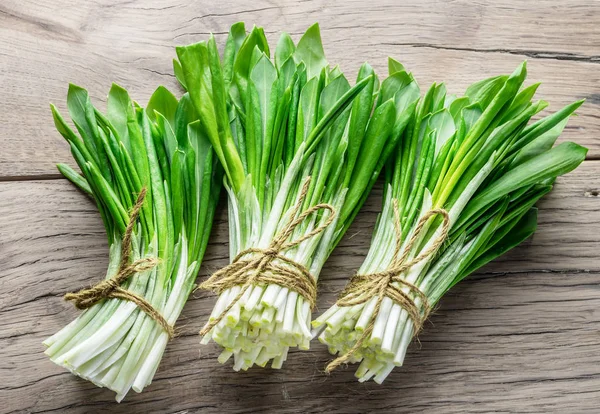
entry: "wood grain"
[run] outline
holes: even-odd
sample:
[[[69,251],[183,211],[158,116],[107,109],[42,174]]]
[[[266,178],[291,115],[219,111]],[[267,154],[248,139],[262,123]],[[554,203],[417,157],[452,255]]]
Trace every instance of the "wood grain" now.
[[[177,325],[183,334],[170,344],[154,382],[143,394],[130,394],[122,405],[114,404],[112,392],[97,388],[54,365],[43,355],[41,341],[71,320],[78,313],[60,298],[65,291],[87,285],[102,276],[108,259],[103,229],[93,203],[64,180],[0,183],[0,251],[2,259],[0,278],[0,412],[181,412],[360,412],[367,411],[415,413],[436,410],[446,413],[485,412],[594,412],[600,393],[600,344],[598,340],[600,266],[596,257],[600,240],[597,225],[600,221],[600,163],[588,162],[576,171],[559,179],[553,192],[540,203],[540,225],[535,237],[458,286],[446,297],[407,358],[406,366],[395,371],[382,386],[355,383],[351,368],[326,377],[321,370],[330,357],[325,348],[316,342],[310,352],[293,352],[282,371],[256,369],[240,374],[217,362],[218,348],[214,345],[199,347],[197,332],[215,302],[209,294],[199,294],[190,299]],[[323,271],[320,284],[319,309],[324,310],[364,258],[382,193],[378,188]],[[227,263],[227,228],[225,209],[220,210],[200,277]]]
[[[597,413],[600,399],[600,259],[600,162],[586,161],[578,170],[558,180],[554,191],[539,203],[539,228],[534,237],[461,283],[445,297],[401,369],[396,369],[382,386],[356,383],[352,367],[327,377],[321,371],[331,355],[316,341],[309,352],[293,352],[282,371],[257,369],[241,374],[215,361],[219,351],[214,344],[200,348],[197,332],[214,304],[214,297],[203,293],[191,297],[177,325],[183,334],[169,345],[153,384],[142,394],[131,393],[121,405],[114,403],[113,394],[78,378],[51,363],[44,355],[41,341],[72,320],[78,313],[60,298],[64,292],[87,285],[103,276],[107,262],[107,246],[100,218],[92,203],[55,172],[55,163],[72,161],[67,147],[53,127],[47,103],[54,102],[64,113],[68,82],[89,88],[92,99],[102,108],[112,81],[129,89],[133,98],[144,104],[159,83],[178,91],[171,66],[175,46],[204,39],[213,31],[222,46],[229,26],[240,20],[265,27],[272,45],[281,31],[290,32],[295,40],[310,24],[319,21],[328,58],[353,78],[361,62],[368,60],[383,76],[388,54],[400,59],[415,75],[424,89],[433,81],[446,81],[451,93],[461,93],[468,84],[483,77],[509,72],[523,59],[528,59],[529,82],[542,81],[538,96],[551,102],[550,111],[580,98],[588,99],[561,137],[590,147],[589,160],[600,160],[600,2],[583,0],[522,2],[515,0],[480,1],[308,0],[203,1],[177,0],[98,0],[83,2],[60,0],[3,0],[0,6],[0,76],[2,127],[0,131],[0,413],[56,412],[60,413],[117,412],[288,413],[307,412],[574,413]],[[382,192],[378,188],[324,268],[319,286],[319,310],[325,310],[366,255]],[[224,202],[216,221],[200,278],[227,264],[228,229]]]
[[[64,111],[67,83],[73,82],[89,89],[94,102],[102,104],[112,81],[129,89],[135,99],[145,104],[153,89],[160,84],[176,89],[171,66],[175,46],[205,39],[213,31],[221,45],[231,23],[242,20],[264,26],[273,45],[282,29],[297,38],[313,22],[320,21],[329,62],[339,63],[352,78],[361,62],[367,60],[384,75],[387,55],[403,60],[424,88],[434,81],[446,81],[452,93],[461,93],[467,85],[484,77],[509,72],[523,59],[529,59],[530,82],[543,81],[539,96],[551,102],[552,110],[583,97],[588,99],[561,139],[573,140],[590,148],[590,158],[599,158],[600,112],[600,3],[581,0],[566,3],[553,0],[530,2],[507,0],[492,2],[444,1],[357,1],[334,2],[321,0],[293,1],[258,0],[253,2],[221,1],[146,0],[77,2],[63,0],[4,0],[0,6],[0,87],[3,92],[0,109],[3,115],[3,146],[0,152],[0,177],[4,179],[56,177],[55,163],[69,160],[68,148],[54,129],[48,107],[50,101]]]

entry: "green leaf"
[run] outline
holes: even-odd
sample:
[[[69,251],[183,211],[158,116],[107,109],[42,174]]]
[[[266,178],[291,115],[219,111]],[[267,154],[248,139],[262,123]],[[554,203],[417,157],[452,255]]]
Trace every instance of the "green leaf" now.
[[[271,155],[273,138],[272,131],[277,109],[277,93],[272,94],[274,87],[274,83],[277,77],[277,71],[267,56],[263,54],[263,56],[252,70],[250,81],[253,92],[255,91],[258,100],[256,110],[258,110],[257,119],[259,121],[260,131],[259,137],[261,150],[257,159],[259,161],[257,174],[255,174],[257,181],[255,186],[259,195],[259,203],[263,204],[264,198],[264,186],[260,183],[264,183],[267,173],[268,164]]]
[[[250,79],[256,90],[258,97],[258,101],[260,113],[261,127],[264,139],[267,139],[268,132],[267,125],[270,118],[273,117],[273,108],[271,106],[271,91],[274,83],[277,77],[277,73],[275,68],[267,56],[265,54],[254,67],[251,74]]]
[[[327,60],[326,60],[322,44],[319,25],[316,23],[308,28],[298,43],[296,50],[294,54],[294,58],[297,63],[304,62],[307,72],[307,77],[309,80],[314,77],[318,77],[323,69],[328,66]]]
[[[346,219],[354,207],[354,203],[359,199],[369,182],[373,171],[378,162],[385,145],[393,129],[395,114],[395,108],[393,100],[390,99],[378,107],[375,111],[368,126],[353,173],[348,193],[346,197],[346,202],[340,215],[342,222]]]
[[[277,44],[275,52],[275,65],[279,71],[283,66],[289,59],[293,57],[296,47],[293,41],[290,36],[286,33],[282,33]]]
[[[469,98],[465,96],[466,97],[461,97],[456,99],[452,101],[448,108],[452,116],[455,120],[456,123],[460,120],[463,113],[463,109],[469,106],[470,102]],[[476,118],[481,114],[481,110],[479,110],[479,114]]]
[[[185,80],[181,66],[181,65],[178,60],[174,59],[173,58],[172,64],[173,62],[173,68],[174,74],[177,80],[181,86],[184,90],[187,90],[186,83],[185,85]]]
[[[320,87],[318,78],[313,78],[305,84],[300,93],[298,118],[298,122],[296,126],[296,142],[295,149],[297,150],[301,143],[306,140],[316,125],[318,120],[318,110]]]
[[[74,123],[87,146],[90,145],[88,148],[97,150],[96,146],[98,142],[98,132],[93,107],[90,101],[87,90],[73,84],[69,84],[67,103],[69,113]]]
[[[526,88],[519,92],[511,104],[509,109],[501,122],[502,123],[508,121],[524,110],[530,104],[532,99],[535,94],[540,83],[536,83]]]
[[[236,56],[240,49],[246,37],[245,23],[239,22],[231,26],[223,55],[223,75],[224,81],[227,87],[231,83],[233,79],[234,65]]]
[[[486,264],[514,248],[533,235],[537,227],[537,208],[531,208],[526,214],[516,220],[512,226],[512,230],[501,239],[493,243],[485,252],[475,259],[463,273],[459,279],[460,280],[472,273]]]
[[[396,73],[397,72],[406,72],[405,67],[398,61],[390,57],[388,57],[388,73],[390,76]]]
[[[437,112],[445,107],[446,97],[446,87],[444,83],[442,83],[435,86],[432,102],[433,106],[432,107],[431,112]]]
[[[314,149],[323,135],[330,125],[342,112],[346,110],[348,106],[369,82],[372,78],[369,76],[359,82],[341,97],[332,108],[332,109],[323,116],[307,138],[306,141],[308,145],[307,149],[305,153],[305,157],[308,157]]]
[[[454,119],[449,110],[443,109],[433,114],[429,119],[428,126],[430,129],[435,131],[435,158],[439,154],[440,150],[446,143],[456,132],[456,128],[454,123]]]
[[[91,103],[87,90],[70,83],[67,98],[67,104],[70,115],[86,147],[103,177],[110,183],[112,183],[112,178],[108,164],[108,160],[98,132],[94,108]]]
[[[522,135],[519,139],[517,145],[513,146],[513,151],[521,148],[539,136],[552,129],[561,122],[569,117],[583,104],[584,100],[580,100],[570,104],[553,114],[541,119],[533,124],[526,127],[523,131]]]
[[[469,202],[462,214],[459,221],[456,225],[460,225],[461,222],[467,220],[479,210],[488,206],[496,200],[511,192],[523,187],[570,172],[583,162],[587,153],[587,149],[571,142],[565,142],[556,147],[529,160],[508,171],[496,181],[492,183],[479,194]]]
[[[488,127],[497,125],[501,120],[496,118],[497,115],[506,104],[511,101],[519,89],[526,76],[526,62],[523,62],[506,81],[498,93],[493,98],[490,103],[486,105],[483,100],[477,100],[485,109],[483,113],[475,123],[470,131],[463,145],[465,149],[472,145],[474,140],[481,136]],[[459,156],[463,155],[459,151]]]
[[[147,105],[146,112],[149,118],[152,122],[156,122],[156,117],[155,112],[162,114],[170,124],[173,129],[175,126],[175,115],[178,104],[177,98],[167,89],[163,86],[159,86],[152,95]]]
[[[81,175],[74,170],[69,166],[65,164],[60,163],[56,165],[58,169],[64,176],[81,190],[89,195],[92,195],[92,191],[86,179]]]
[[[119,139],[129,150],[129,143],[128,122],[135,120],[134,110],[128,92],[118,85],[113,83],[109,92],[107,103],[107,118],[116,130]]]
[[[465,124],[465,130],[467,133],[471,130],[473,126],[481,116],[483,112],[480,103],[476,103],[467,106],[462,109],[462,118]]]
[[[361,145],[366,132],[366,128],[372,111],[374,100],[374,93],[375,73],[371,66],[366,63],[361,66],[358,74],[357,83],[371,75],[372,78],[362,91],[358,94],[353,103],[350,115],[350,119],[348,131],[347,165],[346,174],[344,181],[344,187],[348,186],[353,173],[355,164],[358,157]]]
[[[214,38],[207,44],[201,42],[193,45],[177,48],[177,52],[190,93],[190,97],[198,113],[199,119],[217,154],[233,187],[238,191],[243,183],[245,178],[244,168],[231,133],[225,98],[224,82],[216,53]],[[243,45],[238,55],[238,60],[242,53]],[[256,33],[257,29],[252,32]]]
[[[413,82],[413,77],[406,72],[402,71],[403,72],[396,72],[390,76],[382,82],[380,90],[379,97],[380,102],[384,102],[395,97],[399,91],[406,87]]]
[[[186,197],[195,197],[194,193],[186,193],[184,184],[185,180],[184,176],[185,158],[185,153],[180,150],[176,150],[173,156],[171,167],[172,174],[171,175],[172,209],[174,232],[176,234],[180,234],[184,223],[184,206]]]
[[[252,67],[252,56],[257,48],[259,52],[265,53],[268,56],[270,56],[269,47],[263,30],[255,26],[248,36],[245,39],[240,47],[236,56],[233,68],[233,79],[237,86],[242,102],[246,102],[246,93],[248,81]]]
[[[562,132],[568,121],[567,117],[555,126],[532,141],[517,152],[515,157],[510,164],[510,168],[513,168],[530,159],[538,155],[551,149]]]
[[[472,103],[479,103],[483,110],[488,106],[505,84],[508,78],[507,76],[503,75],[482,80],[470,85],[465,92],[465,96],[469,98]]]

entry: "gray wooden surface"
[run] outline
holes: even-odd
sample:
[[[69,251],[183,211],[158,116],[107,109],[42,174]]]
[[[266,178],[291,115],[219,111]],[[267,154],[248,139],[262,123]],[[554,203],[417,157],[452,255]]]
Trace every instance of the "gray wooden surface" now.
[[[600,58],[600,4],[596,1],[392,1],[232,1],[0,0],[0,278],[0,412],[356,412],[517,412],[596,413],[600,402],[600,160]],[[170,344],[153,384],[142,394],[131,393],[121,405],[114,403],[112,393],[94,386],[53,365],[43,354],[41,341],[74,318],[76,311],[60,299],[64,291],[89,284],[103,274],[108,258],[103,226],[92,203],[57,174],[54,163],[72,161],[67,146],[54,130],[48,108],[49,101],[64,109],[68,81],[88,88],[94,101],[102,103],[113,80],[130,90],[132,96],[143,104],[159,83],[177,89],[171,68],[174,46],[202,39],[212,30],[222,42],[230,24],[240,20],[265,26],[271,40],[284,29],[296,37],[314,21],[320,22],[328,59],[352,74],[365,59],[382,73],[389,54],[404,62],[424,87],[434,81],[446,81],[451,92],[461,93],[467,84],[489,75],[508,72],[525,58],[529,61],[530,81],[544,81],[538,95],[551,102],[551,110],[578,98],[588,99],[561,137],[590,147],[589,158],[578,170],[558,180],[554,191],[540,203],[539,230],[532,239],[482,270],[449,293],[416,344],[412,346],[403,368],[395,370],[383,385],[355,383],[352,368],[326,376],[321,372],[330,355],[317,341],[309,352],[293,352],[282,371],[256,369],[239,374],[215,361],[219,350],[213,345],[200,348],[197,333],[215,300],[207,294],[198,294],[188,301],[178,325],[183,334]],[[367,249],[381,193],[377,189],[321,274],[319,309],[325,309],[358,266]],[[227,222],[223,202],[200,278],[227,263]]]

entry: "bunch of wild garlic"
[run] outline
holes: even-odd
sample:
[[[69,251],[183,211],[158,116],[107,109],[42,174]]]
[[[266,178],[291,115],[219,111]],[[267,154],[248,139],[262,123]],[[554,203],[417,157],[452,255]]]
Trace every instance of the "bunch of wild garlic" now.
[[[128,92],[114,84],[108,96],[108,109],[105,115],[91,104],[87,91],[71,84],[67,102],[70,115],[81,139],[65,122],[53,105],[52,111],[57,129],[70,145],[73,156],[83,175],[63,164],[58,167],[62,173],[95,200],[106,229],[110,248],[110,256],[106,280],[112,279],[121,270],[122,255],[132,257],[133,264],[154,259],[156,266],[136,267],[121,285],[104,293],[105,299],[81,307],[88,307],[78,318],[43,343],[47,346],[46,354],[56,363],[100,386],[109,388],[117,393],[117,400],[121,401],[131,388],[139,392],[152,381],[171,334],[170,328],[176,321],[192,289],[206,248],[222,180],[222,173],[215,159],[210,141],[201,133],[189,95],[184,95],[179,101],[164,87],[157,88],[145,110],[130,100]],[[131,215],[138,193],[146,193],[139,214],[139,222],[131,223],[132,232],[125,238]],[[139,303],[126,298],[135,294]],[[124,253],[121,244],[126,243]]]
[[[386,170],[383,209],[376,227],[368,255],[346,293],[361,289],[362,295],[348,299],[343,292],[338,302],[313,322],[315,333],[331,352],[341,356],[328,366],[328,371],[345,362],[361,362],[356,374],[360,382],[372,379],[381,384],[395,366],[402,365],[409,344],[430,310],[450,288],[480,267],[514,247],[534,233],[537,219],[536,201],[549,192],[556,177],[574,169],[584,160],[587,149],[568,141],[553,148],[569,117],[583,102],[576,102],[528,126],[530,119],[548,105],[545,101],[531,101],[539,84],[521,88],[527,74],[524,62],[509,76],[499,76],[474,83],[460,99],[447,94],[444,84],[433,85],[421,100]],[[392,292],[399,291],[399,300],[392,300],[384,290],[370,290],[359,287],[367,278],[391,270],[394,274],[394,266],[398,271],[390,282]],[[398,263],[398,256],[405,260]]]

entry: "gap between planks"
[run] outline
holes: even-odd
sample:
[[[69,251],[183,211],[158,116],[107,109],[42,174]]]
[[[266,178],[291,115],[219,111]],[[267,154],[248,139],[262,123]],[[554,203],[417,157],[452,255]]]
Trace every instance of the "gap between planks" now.
[[[0,182],[20,182],[37,181],[60,180],[66,179],[62,174],[57,173],[53,174],[26,175],[18,176],[0,176]],[[584,162],[595,162],[600,161],[600,154],[592,154],[587,156]]]

